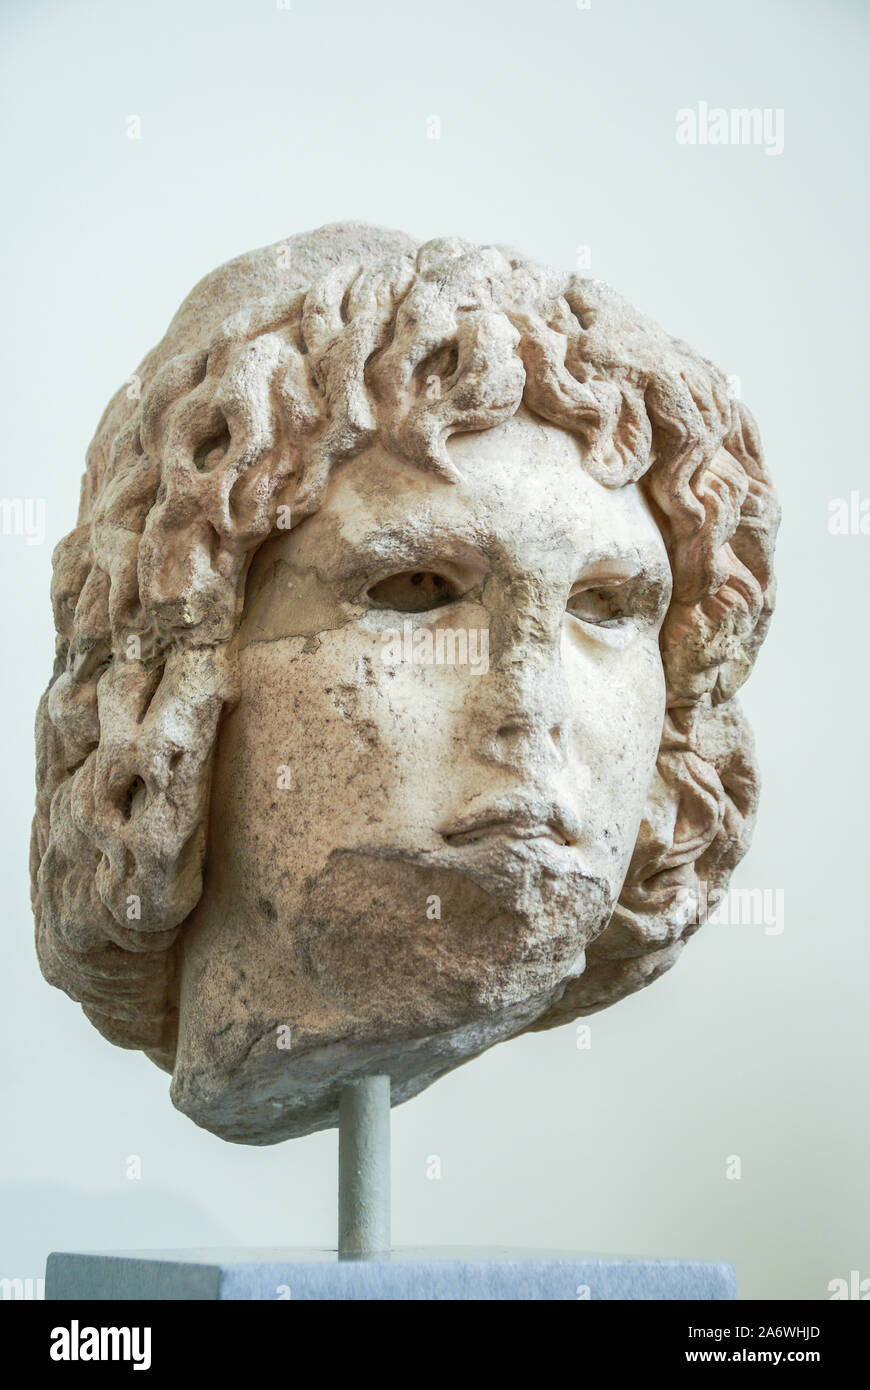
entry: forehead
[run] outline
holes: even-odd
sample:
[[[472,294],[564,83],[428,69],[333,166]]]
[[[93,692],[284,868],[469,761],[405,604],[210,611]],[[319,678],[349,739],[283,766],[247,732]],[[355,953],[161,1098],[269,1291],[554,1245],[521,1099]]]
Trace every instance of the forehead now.
[[[451,436],[446,447],[459,477],[455,482],[406,463],[377,441],[333,470],[320,509],[293,534],[296,546],[309,550],[323,546],[347,554],[364,550],[385,554],[399,543],[426,545],[448,540],[457,550],[484,551],[494,559],[500,555],[519,560],[546,552],[587,559],[598,553],[631,552],[660,562],[666,555],[664,543],[644,494],[636,484],[607,489],[585,471],[583,443],[574,434],[539,420],[524,410],[501,425],[488,430]]]

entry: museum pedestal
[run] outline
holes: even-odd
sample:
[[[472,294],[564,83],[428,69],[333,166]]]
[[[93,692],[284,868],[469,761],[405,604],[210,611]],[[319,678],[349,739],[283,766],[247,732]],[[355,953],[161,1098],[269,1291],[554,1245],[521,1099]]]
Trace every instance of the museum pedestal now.
[[[390,1247],[390,1078],[375,1074],[343,1090],[339,1103],[338,1240],[336,1249],[252,1248],[51,1253],[47,1262],[45,1292],[46,1300],[609,1300],[724,1300],[736,1298],[736,1278],[730,1264],[681,1260],[637,1259],[559,1250],[501,1247]]]
[[[52,1253],[47,1262],[45,1294],[47,1300],[557,1300],[725,1300],[737,1298],[733,1266],[725,1263],[591,1256],[565,1251],[488,1247],[408,1248],[362,1257],[339,1257],[337,1250],[277,1249]]]

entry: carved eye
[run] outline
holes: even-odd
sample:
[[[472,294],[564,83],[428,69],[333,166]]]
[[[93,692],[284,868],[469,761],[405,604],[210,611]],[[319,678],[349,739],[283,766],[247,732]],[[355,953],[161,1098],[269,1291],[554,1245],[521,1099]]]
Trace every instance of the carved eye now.
[[[631,599],[631,586],[623,584],[597,587],[579,588],[571,593],[566,607],[568,613],[582,622],[599,628],[619,628],[628,625],[634,618]]]
[[[431,571],[409,571],[393,575],[376,583],[369,588],[366,596],[372,606],[402,612],[421,612],[436,608],[455,601],[461,595],[458,587],[454,582],[442,575]]]

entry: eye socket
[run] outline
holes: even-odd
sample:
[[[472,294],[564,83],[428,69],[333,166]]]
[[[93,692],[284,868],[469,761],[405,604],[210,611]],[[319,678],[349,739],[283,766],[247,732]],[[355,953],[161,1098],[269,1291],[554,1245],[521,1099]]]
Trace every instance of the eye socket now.
[[[428,571],[407,571],[390,576],[374,584],[367,590],[366,597],[374,607],[409,613],[428,611],[453,602],[460,596],[460,590],[452,580],[436,572]]]
[[[635,616],[632,600],[632,586],[627,583],[578,589],[569,596],[566,611],[579,620],[589,625],[601,628],[618,629],[626,626],[634,620]]]

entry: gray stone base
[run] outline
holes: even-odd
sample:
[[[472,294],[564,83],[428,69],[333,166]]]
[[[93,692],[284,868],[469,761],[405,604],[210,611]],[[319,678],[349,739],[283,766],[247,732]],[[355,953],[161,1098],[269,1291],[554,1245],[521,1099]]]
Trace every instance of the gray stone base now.
[[[470,1248],[398,1248],[383,1256],[339,1259],[333,1250],[299,1249],[262,1249],[53,1253],[47,1261],[45,1297],[51,1300],[459,1300],[724,1300],[737,1298],[733,1267],[724,1263],[586,1256],[567,1251],[543,1251],[494,1247]]]

